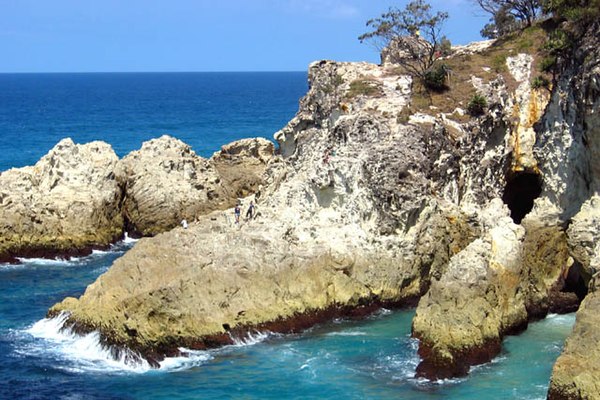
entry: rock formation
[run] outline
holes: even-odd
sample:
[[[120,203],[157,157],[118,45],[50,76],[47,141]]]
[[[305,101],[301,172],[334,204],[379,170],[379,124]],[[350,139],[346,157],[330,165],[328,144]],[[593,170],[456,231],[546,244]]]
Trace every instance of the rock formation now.
[[[263,181],[263,174],[274,152],[274,145],[266,139],[244,139],[225,146],[209,160],[196,156],[189,146],[174,138],[164,136],[143,144],[142,148],[119,160],[110,146],[102,141],[77,146],[70,138],[60,142],[34,166],[6,171],[0,174],[0,262],[16,261],[16,257],[42,257],[65,256],[90,253],[91,248],[107,246],[121,237],[125,231],[146,235],[153,235],[177,226],[182,219],[192,220],[211,211],[231,207],[237,199],[255,192]]]
[[[123,211],[128,223],[128,229],[145,236],[153,235],[171,229],[179,224],[182,219],[193,220],[214,210],[228,208],[234,205],[237,199],[255,192],[262,181],[262,175],[274,151],[274,145],[265,139],[244,139],[225,146],[210,159],[205,159],[196,155],[187,144],[171,137],[164,136],[144,143],[140,150],[132,152],[120,161],[118,171],[119,178],[124,184],[125,196],[123,204]]]
[[[119,208],[121,191],[114,172],[118,159],[111,147],[101,141],[78,146],[69,139],[64,139],[34,166],[8,170],[0,174],[0,261],[14,261],[15,256],[52,256],[58,254],[78,254],[88,252],[91,247],[108,245],[122,235],[123,220]]]
[[[418,375],[433,379],[467,374],[471,365],[486,362],[498,353],[504,336],[526,328],[529,319],[542,317],[549,311],[573,310],[585,295],[573,336],[555,367],[550,393],[555,398],[594,398],[595,355],[599,345],[592,327],[597,313],[598,213],[598,130],[600,74],[596,28],[588,36],[579,54],[551,91],[533,88],[530,83],[538,55],[521,53],[507,42],[480,46],[483,56],[472,46],[445,60],[455,65],[451,85],[457,99],[438,93],[424,100],[409,77],[401,74],[393,64],[315,62],[309,68],[310,91],[301,101],[297,115],[276,135],[280,154],[270,159],[270,149],[258,143],[227,146],[210,160],[200,160],[184,144],[160,138],[123,160],[119,176],[125,181],[127,219],[141,231],[151,233],[151,226],[172,227],[180,217],[215,210],[188,226],[143,239],[78,298],[68,298],[52,307],[48,314],[68,313],[68,325],[82,332],[98,330],[106,344],[133,348],[152,361],[177,352],[180,346],[196,349],[222,345],[251,330],[294,331],[335,315],[367,312],[380,305],[418,304],[412,333],[420,339]],[[255,188],[266,164],[264,181],[256,194],[243,200],[257,202],[257,214],[236,224],[231,209],[218,211]],[[463,110],[473,92],[487,98],[488,112],[479,118],[467,118]],[[488,66],[489,56],[499,54],[507,59],[497,73]],[[248,153],[253,160],[240,171],[236,156]],[[163,192],[176,206],[161,204]],[[202,198],[202,207],[189,199]],[[467,70],[472,61],[477,70]]]
[[[411,77],[399,75],[395,66],[321,61],[309,66],[310,91],[301,101],[299,114],[276,135],[281,153],[269,164],[264,185],[254,198],[258,203],[257,218],[234,225],[232,211],[211,213],[186,229],[178,229],[142,241],[93,284],[80,299],[69,298],[51,308],[50,314],[69,312],[69,324],[83,331],[98,329],[109,343],[132,348],[153,359],[177,352],[177,346],[202,348],[230,342],[232,337],[253,329],[295,330],[310,321],[353,310],[368,310],[380,304],[411,304],[422,295],[414,325],[414,334],[421,339],[422,375],[432,378],[465,374],[471,364],[487,361],[498,352],[503,335],[525,328],[529,318],[542,316],[554,305],[562,287],[569,256],[566,235],[558,219],[543,215],[524,218],[538,193],[522,195],[522,179],[540,183],[540,170],[534,153],[535,125],[549,96],[530,87],[533,57],[518,53],[506,60],[510,77],[468,78],[467,83],[490,99],[490,114],[479,120],[456,120],[457,112],[433,112],[426,110],[405,120],[403,114],[414,100]],[[509,78],[516,82],[514,91],[505,81]]]

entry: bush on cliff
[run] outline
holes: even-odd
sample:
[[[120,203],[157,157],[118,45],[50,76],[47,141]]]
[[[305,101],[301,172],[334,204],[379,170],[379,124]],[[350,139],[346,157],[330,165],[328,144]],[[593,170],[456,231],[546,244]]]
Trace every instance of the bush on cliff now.
[[[483,115],[487,107],[487,103],[486,98],[476,93],[470,100],[468,104],[467,109],[469,115],[474,116],[478,116]]]

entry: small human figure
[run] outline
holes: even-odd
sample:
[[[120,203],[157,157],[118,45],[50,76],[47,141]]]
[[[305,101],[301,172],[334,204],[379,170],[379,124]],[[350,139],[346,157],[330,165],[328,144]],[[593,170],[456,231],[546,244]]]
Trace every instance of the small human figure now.
[[[253,218],[254,214],[254,209],[255,207],[253,201],[251,201],[246,214],[246,220],[251,219]]]
[[[186,219],[183,219],[181,222],[182,227],[185,229],[189,228],[188,227],[188,223]]]
[[[240,203],[237,203],[234,209],[235,220],[235,224],[239,224],[240,216],[241,212]]]

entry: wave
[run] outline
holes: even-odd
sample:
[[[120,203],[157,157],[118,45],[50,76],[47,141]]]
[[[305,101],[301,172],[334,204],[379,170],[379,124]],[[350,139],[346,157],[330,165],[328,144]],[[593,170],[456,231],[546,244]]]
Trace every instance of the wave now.
[[[366,336],[367,334],[366,332],[358,331],[337,331],[335,332],[331,332],[326,334],[326,336]]]
[[[37,339],[31,343],[25,351],[41,354],[49,353],[67,369],[73,372],[126,372],[143,373],[152,369],[149,363],[137,353],[130,350],[106,345],[101,342],[99,332],[95,331],[85,335],[78,335],[64,325],[70,314],[62,311],[57,317],[43,319],[35,323],[25,332]]]
[[[111,346],[102,343],[99,332],[95,331],[85,335],[76,334],[69,328],[64,325],[71,314],[62,311],[57,317],[41,319],[23,332],[35,339],[17,351],[24,355],[36,355],[44,357],[50,356],[59,364],[59,368],[65,369],[71,372],[104,373],[108,372],[117,373],[144,373],[152,371],[162,371],[167,372],[184,370],[202,365],[211,360],[220,352],[224,352],[229,348],[248,346],[263,342],[270,337],[279,335],[269,332],[249,332],[245,336],[237,338],[232,336],[233,344],[222,349],[202,351],[188,349],[183,347],[179,348],[180,355],[176,357],[167,357],[159,363],[159,368],[153,368],[140,354],[128,349]]]
[[[279,336],[273,332],[267,331],[263,332],[257,331],[252,332],[248,332],[242,337],[236,337],[229,335],[233,342],[232,346],[236,347],[249,346],[257,344],[262,342],[273,336]]]

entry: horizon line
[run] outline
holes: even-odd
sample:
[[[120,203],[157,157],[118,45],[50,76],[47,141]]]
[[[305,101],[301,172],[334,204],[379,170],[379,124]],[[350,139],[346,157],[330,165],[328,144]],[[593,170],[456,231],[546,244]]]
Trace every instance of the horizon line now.
[[[129,74],[142,74],[146,73],[149,74],[172,73],[282,73],[307,72],[308,68],[304,70],[240,70],[218,71],[0,71],[0,75],[17,74]]]

